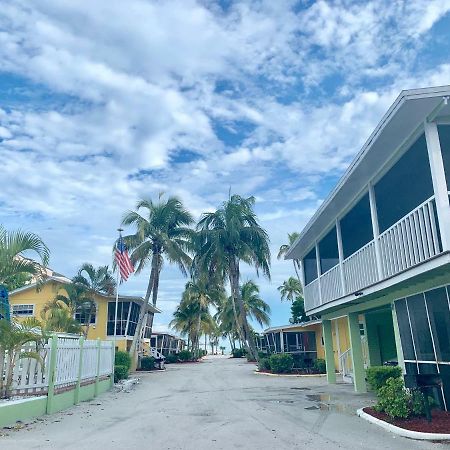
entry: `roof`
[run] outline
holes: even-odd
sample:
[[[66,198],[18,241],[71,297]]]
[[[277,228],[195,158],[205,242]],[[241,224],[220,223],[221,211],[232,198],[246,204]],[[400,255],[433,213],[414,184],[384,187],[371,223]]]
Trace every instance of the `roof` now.
[[[68,284],[72,283],[72,280],[48,268],[47,273],[52,273],[46,277],[41,284],[45,284],[53,281],[59,283],[64,284]],[[138,296],[123,295],[119,294],[119,301],[131,301],[136,303],[143,304],[145,298]],[[9,293],[9,297],[13,296],[21,292],[34,288],[35,290],[38,285],[38,282],[32,282],[20,288],[14,290]],[[98,292],[95,294],[108,300],[115,300],[116,298],[115,294],[106,294]],[[162,311],[151,304],[148,304],[147,311],[155,313],[161,313]]]
[[[171,334],[167,332],[158,332],[152,331],[152,337],[157,336],[168,336],[174,338],[174,339],[184,341],[184,339],[175,335]]]
[[[277,332],[277,331],[293,329],[302,328],[307,328],[312,325],[317,325],[322,323],[322,321],[320,320],[311,320],[313,321],[298,323],[300,324],[290,324],[273,327],[268,328],[263,331],[264,334],[272,332]]]
[[[373,176],[382,169],[386,162],[402,145],[426,120],[440,118],[450,119],[450,104],[447,100],[450,95],[450,85],[402,91],[382,119],[356,156],[345,173],[335,187],[304,228],[285,256],[286,259],[294,259],[303,257],[311,248],[317,239],[322,237],[334,223],[336,217],[348,207],[350,202],[362,193]]]

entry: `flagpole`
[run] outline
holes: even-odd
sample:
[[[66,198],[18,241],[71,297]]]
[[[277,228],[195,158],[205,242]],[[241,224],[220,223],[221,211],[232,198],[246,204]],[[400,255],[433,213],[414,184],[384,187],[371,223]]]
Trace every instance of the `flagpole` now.
[[[119,291],[119,283],[120,269],[118,264],[116,264],[117,273],[116,284],[116,292],[115,307],[114,328],[114,335],[113,339],[114,343],[114,348],[116,347],[116,343],[117,325],[118,305]],[[121,228],[116,229],[119,233],[119,240],[121,236],[121,232],[124,230]]]

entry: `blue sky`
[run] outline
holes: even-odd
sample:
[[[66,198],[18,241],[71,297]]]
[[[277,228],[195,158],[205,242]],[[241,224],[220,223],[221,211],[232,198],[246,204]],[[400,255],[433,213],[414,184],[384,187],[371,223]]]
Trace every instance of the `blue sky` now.
[[[272,326],[288,322],[290,305],[281,303],[276,287],[294,273],[291,264],[274,257],[290,231],[300,231],[321,203],[401,89],[450,84],[450,0],[378,1],[214,1],[210,0],[122,1],[98,0],[94,2],[46,0],[31,3],[24,0],[3,0],[0,16],[0,223],[11,229],[19,227],[39,233],[51,248],[51,267],[71,277],[81,263],[111,264],[111,246],[122,216],[141,197],[156,197],[160,191],[179,196],[196,217],[218,206],[227,196],[229,191],[257,197],[256,210],[272,241],[272,281],[258,279],[263,297],[272,307]],[[156,319],[157,329],[165,329],[186,281],[176,269],[166,265],[162,275],[159,307],[165,312]],[[146,272],[123,286],[124,293],[143,295],[146,283]],[[243,267],[243,280],[257,277],[251,268]]]

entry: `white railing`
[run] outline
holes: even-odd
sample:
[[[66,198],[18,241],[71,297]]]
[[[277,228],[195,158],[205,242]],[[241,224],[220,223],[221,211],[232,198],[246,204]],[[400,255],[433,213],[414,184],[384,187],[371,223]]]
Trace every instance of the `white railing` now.
[[[346,293],[353,293],[368,285],[375,283],[378,279],[375,249],[375,245],[374,240],[370,242],[343,261],[343,266],[346,289]]]
[[[51,340],[39,350],[39,358],[16,358],[13,370],[12,382],[10,390],[10,395],[32,395],[40,393],[44,394],[48,391],[50,376],[51,359],[54,358],[54,385],[56,390],[72,388],[79,382],[93,382],[99,377],[110,376],[113,371],[113,343],[109,341],[85,340],[81,349],[79,337],[57,337],[56,346],[52,352]],[[3,365],[3,371],[0,375],[6,382],[6,377],[9,372],[9,363],[8,354],[6,353],[3,364],[0,360],[0,369]],[[22,347],[21,352],[35,352],[35,345],[27,344]],[[80,373],[80,354],[82,358]]]
[[[420,263],[440,253],[439,237],[437,230],[434,208],[434,197],[432,197],[385,231],[379,237],[379,241],[383,274],[385,278],[389,277]]]
[[[337,298],[354,293],[382,280],[397,274],[442,253],[435,210],[434,195],[378,236],[377,241],[380,257],[379,261],[381,273],[379,275],[375,243],[374,239],[341,262],[346,292],[342,292],[341,275],[341,266],[337,265],[315,280],[304,287],[306,311],[309,311]]]
[[[318,278],[313,281],[307,285],[306,285],[304,289],[305,301],[307,304],[307,309],[312,309],[321,305],[320,297],[319,284],[319,280]]]
[[[48,376],[49,346],[47,343],[39,352],[39,359],[31,358],[17,358],[12,374],[12,378],[11,395],[33,395],[47,392],[48,384]],[[9,372],[9,365],[8,354],[6,351],[3,369],[4,374],[0,373],[6,382],[6,377]],[[37,352],[34,345],[27,344],[22,347],[21,352]]]
[[[323,274],[320,279],[321,291],[321,295],[322,303],[326,303],[336,298],[342,297],[342,285],[340,271],[340,267],[341,266],[337,265]]]
[[[339,362],[340,370],[342,374],[344,381],[352,381],[353,377],[352,357],[351,348],[348,349],[339,356]]]

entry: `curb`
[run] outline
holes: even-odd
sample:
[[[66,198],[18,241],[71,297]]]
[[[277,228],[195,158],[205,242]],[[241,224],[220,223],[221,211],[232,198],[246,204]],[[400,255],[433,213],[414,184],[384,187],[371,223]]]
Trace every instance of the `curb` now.
[[[313,377],[326,377],[326,374],[275,374],[263,372],[255,371],[254,370],[254,374],[275,377],[285,377],[289,378],[290,377],[294,378],[299,377],[306,377],[304,378]]]
[[[450,434],[436,433],[432,433],[420,432],[404,429],[388,423],[373,416],[363,411],[363,407],[357,410],[357,415],[362,418],[370,422],[383,428],[388,431],[401,436],[408,438],[417,440],[440,441],[445,441],[450,440]]]

